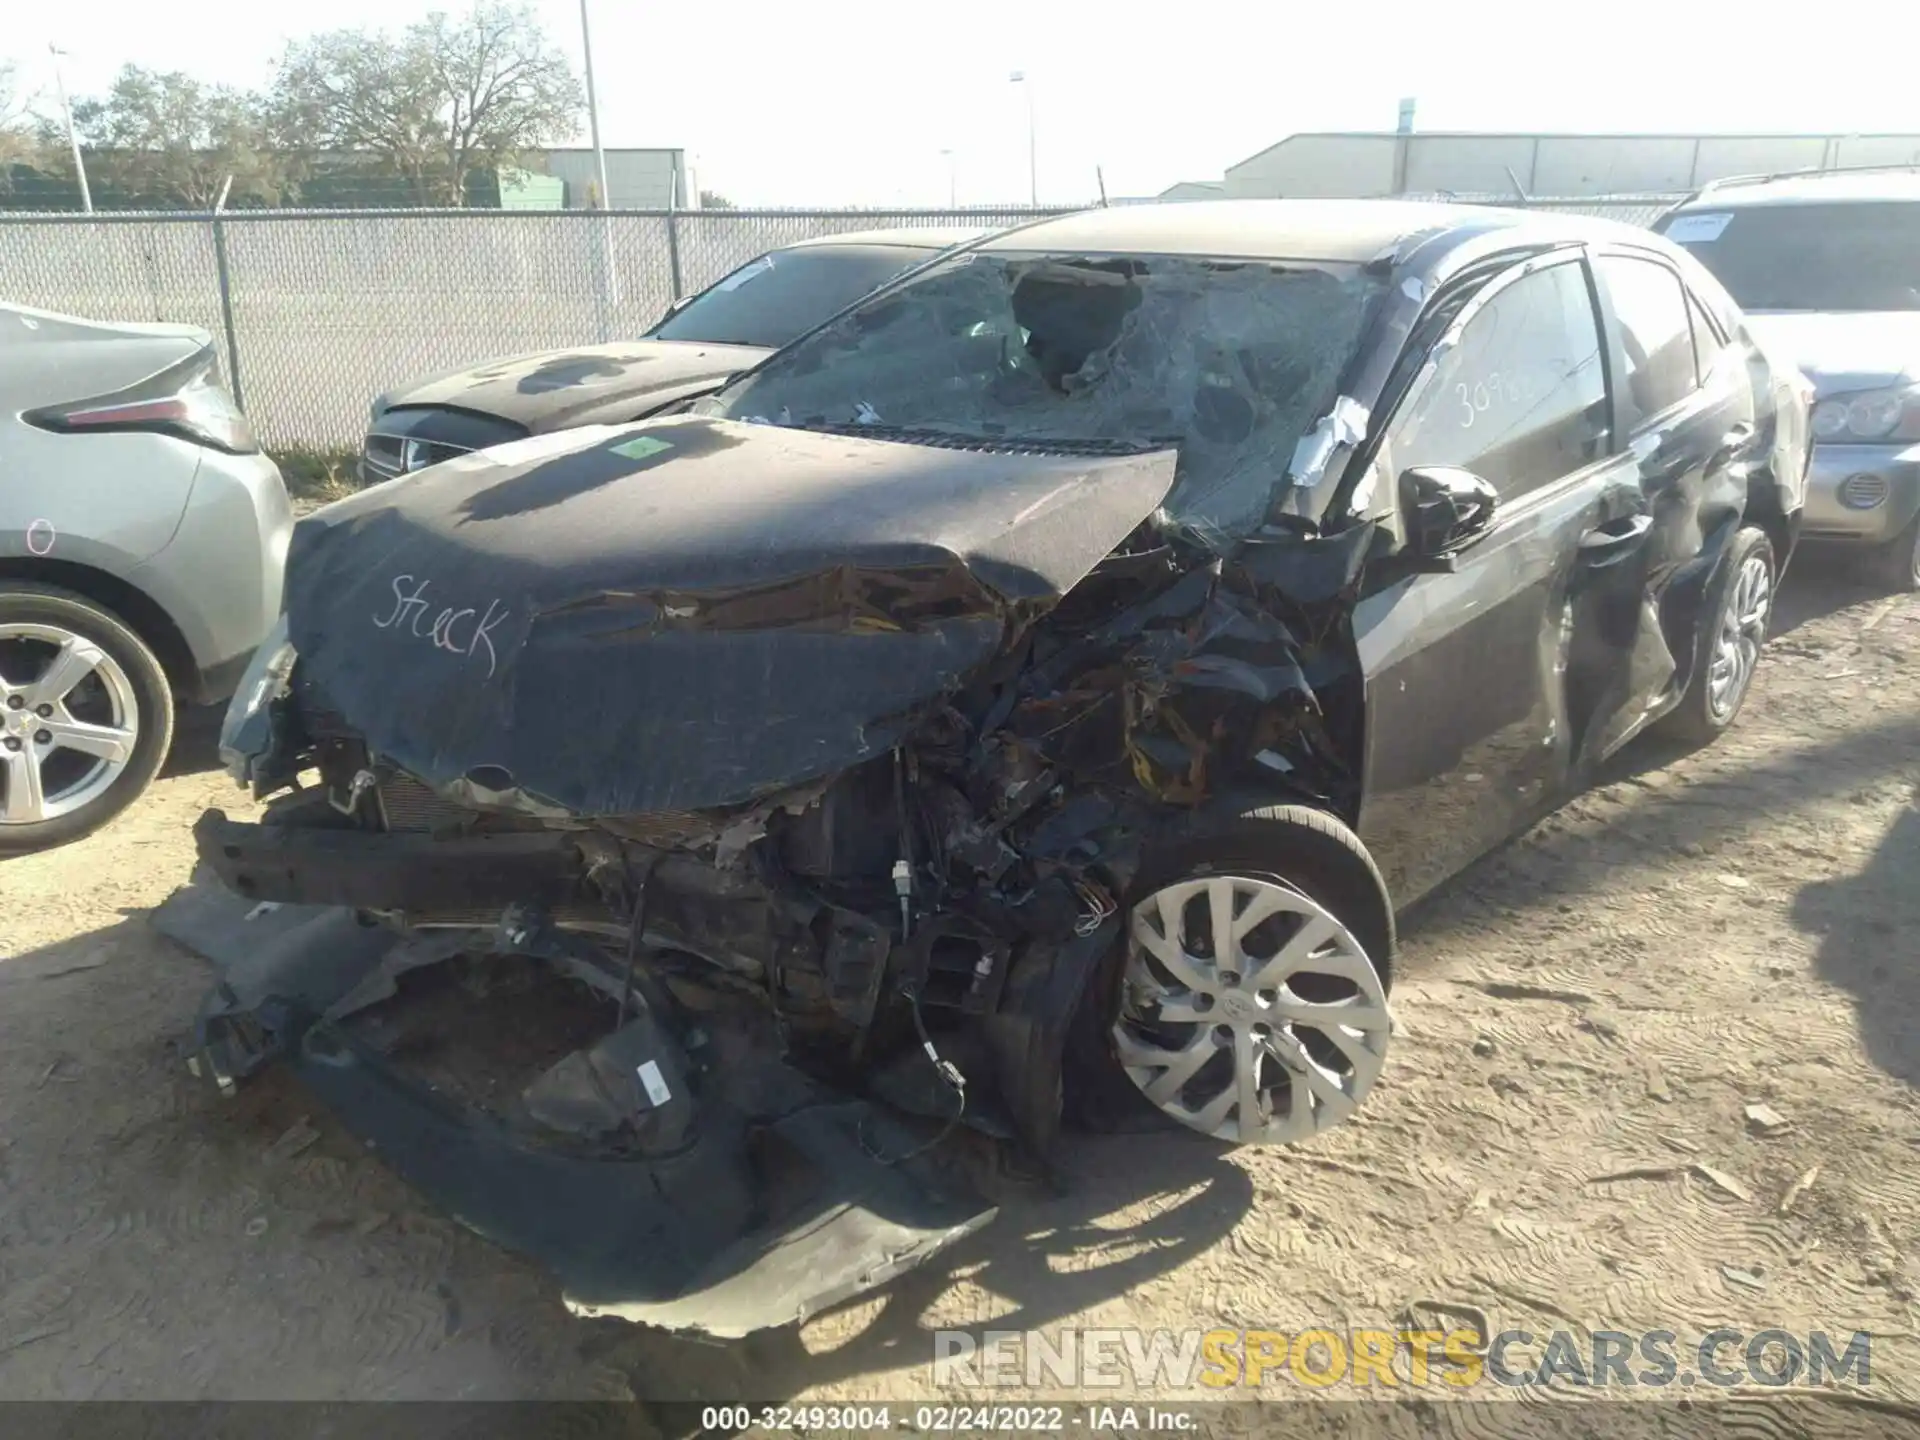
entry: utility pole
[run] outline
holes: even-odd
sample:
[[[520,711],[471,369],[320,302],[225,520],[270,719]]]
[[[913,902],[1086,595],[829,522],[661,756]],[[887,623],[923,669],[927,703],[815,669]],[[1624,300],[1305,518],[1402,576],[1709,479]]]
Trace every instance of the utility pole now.
[[[940,151],[946,163],[949,181],[949,209],[958,209],[957,200],[957,175],[954,149],[947,148]]]
[[[580,0],[581,28],[591,142],[594,154],[599,193],[599,209],[611,209],[605,154],[601,139],[591,46],[588,0]]]
[[[50,43],[48,47],[53,63],[57,95],[63,114],[81,196],[83,210],[87,213],[93,213],[93,205],[82,153],[74,123],[72,111],[64,86],[59,57],[66,53]]]
[[[1024,71],[1013,71],[1010,76],[1010,81],[1023,86],[1027,106],[1030,195],[1030,204],[1036,209],[1038,205],[1037,180],[1037,169],[1033,88]]]

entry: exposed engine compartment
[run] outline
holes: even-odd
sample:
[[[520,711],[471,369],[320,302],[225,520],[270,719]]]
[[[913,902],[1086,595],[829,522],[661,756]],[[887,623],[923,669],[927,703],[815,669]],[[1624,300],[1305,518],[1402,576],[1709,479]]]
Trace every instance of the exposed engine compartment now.
[[[717,810],[586,817],[540,813],[506,776],[473,767],[449,796],[372,750],[302,668],[275,706],[272,798],[264,827],[234,827],[216,814],[203,823],[202,852],[240,894],[308,904],[340,904],[446,947],[543,958],[620,1001],[615,1034],[642,1010],[660,1019],[642,1046],[663,1068],[686,1067],[676,1047],[688,1013],[749,1000],[771,1021],[773,1050],[823,1080],[950,1124],[963,1119],[1044,1155],[1060,1123],[1063,1062],[1070,1020],[1101,959],[1116,950],[1120,908],[1145,844],[1220,797],[1290,795],[1349,813],[1357,796],[1359,690],[1341,598],[1358,567],[1365,534],[1318,542],[1282,532],[1235,564],[1194,568],[1165,543],[1121,549],[969,686],[915,719],[910,740],[827,778]],[[1316,607],[1261,582],[1283,557],[1291,591],[1314,558],[1331,593]],[[582,1052],[575,1079],[636,1059],[632,1035],[604,1055]],[[613,1135],[604,1115],[558,1107],[549,1115],[588,1115],[573,1129]]]

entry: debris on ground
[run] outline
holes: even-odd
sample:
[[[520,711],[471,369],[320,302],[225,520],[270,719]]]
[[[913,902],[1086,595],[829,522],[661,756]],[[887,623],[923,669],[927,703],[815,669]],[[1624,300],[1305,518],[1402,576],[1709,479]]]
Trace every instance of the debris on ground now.
[[[1791,1184],[1783,1195],[1777,1208],[1777,1213],[1782,1216],[1788,1215],[1795,1204],[1817,1180],[1821,1170],[1820,1165],[1814,1165],[1804,1172]]]
[[[1707,1165],[1696,1162],[1686,1168],[1694,1175],[1726,1194],[1741,1201],[1750,1203],[1753,1199],[1753,1194],[1744,1184],[1724,1172]]]

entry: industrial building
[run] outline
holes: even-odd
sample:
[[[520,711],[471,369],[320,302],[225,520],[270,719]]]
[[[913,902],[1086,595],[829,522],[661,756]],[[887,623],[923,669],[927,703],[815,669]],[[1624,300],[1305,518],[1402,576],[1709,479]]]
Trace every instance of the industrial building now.
[[[1453,195],[1463,197],[1560,197],[1683,194],[1715,178],[1778,171],[1920,163],[1920,134],[1603,134],[1410,131],[1397,132],[1310,132],[1293,135],[1228,168],[1222,181],[1184,181],[1161,193],[1161,199]]]
[[[604,206],[601,201],[595,152],[587,146],[527,151],[524,170],[502,174],[501,203],[505,209],[575,209],[660,210],[689,207],[697,203],[697,193],[689,179],[684,151],[677,149],[608,149],[604,150],[608,194]]]

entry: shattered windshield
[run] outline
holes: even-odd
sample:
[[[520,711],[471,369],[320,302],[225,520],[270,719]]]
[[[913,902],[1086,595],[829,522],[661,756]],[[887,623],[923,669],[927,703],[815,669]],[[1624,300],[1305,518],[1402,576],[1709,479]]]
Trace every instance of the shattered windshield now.
[[[1013,441],[1179,446],[1179,472],[1166,507],[1172,520],[1207,540],[1229,540],[1258,526],[1284,481],[1298,441],[1336,399],[1338,382],[1359,341],[1370,300],[1383,282],[1354,266],[1301,262],[1220,262],[1161,257],[1103,259],[975,253],[964,255],[862,305],[774,359],[702,407],[711,415],[807,428],[874,427],[877,434],[911,438],[913,432]]]

